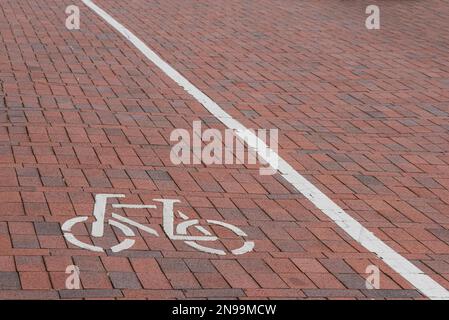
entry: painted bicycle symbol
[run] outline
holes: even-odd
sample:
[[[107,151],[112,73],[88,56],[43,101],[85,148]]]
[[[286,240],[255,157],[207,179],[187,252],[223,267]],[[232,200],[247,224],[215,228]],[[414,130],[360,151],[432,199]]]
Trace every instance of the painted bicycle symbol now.
[[[200,224],[199,219],[190,219],[184,214],[181,211],[177,210],[178,215],[185,221],[178,223],[175,227],[175,212],[174,205],[181,201],[170,199],[152,199],[156,202],[162,203],[163,213],[163,230],[169,239],[183,241],[189,246],[203,252],[220,255],[226,255],[227,251],[206,246],[206,244],[220,240],[217,236],[212,235],[212,233]],[[109,225],[118,229],[127,237],[118,244],[109,248],[116,253],[130,248],[135,244],[135,240],[128,237],[135,237],[136,235],[131,226],[154,236],[159,236],[158,232],[154,229],[122,216],[116,213],[112,213],[112,218],[106,221]],[[125,198],[124,194],[97,194],[95,198],[94,213],[95,221],[92,223],[91,236],[99,238],[104,236],[105,216],[108,198]],[[85,222],[90,218],[87,216],[80,216],[68,220],[61,226],[67,241],[81,248],[96,252],[104,252],[105,248],[98,246],[89,244],[81,241],[72,233],[72,229],[76,224]],[[243,246],[229,251],[235,255],[241,255],[252,251],[254,247],[254,242],[244,240],[248,235],[239,228],[223,221],[211,220],[206,220],[207,224],[220,226],[228,229],[243,239]],[[157,209],[157,205],[145,205],[115,204],[111,204],[113,209]],[[194,227],[203,235],[198,236],[194,235],[189,235],[189,228]]]

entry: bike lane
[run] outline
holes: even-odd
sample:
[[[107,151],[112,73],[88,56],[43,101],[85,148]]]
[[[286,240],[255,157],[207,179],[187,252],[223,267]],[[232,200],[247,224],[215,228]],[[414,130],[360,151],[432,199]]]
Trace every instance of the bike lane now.
[[[83,287],[94,291],[59,290],[60,297],[80,297],[94,295],[105,297],[213,297],[371,297],[420,297],[417,293],[409,285],[346,235],[279,176],[260,176],[256,166],[174,166],[170,161],[168,137],[174,128],[190,129],[194,120],[200,119],[209,127],[224,128],[195,101],[149,63],[131,46],[96,16],[83,9],[81,34],[72,33],[59,26],[62,4],[47,6],[38,2],[34,10],[24,7],[28,14],[47,18],[44,28],[52,37],[40,33],[37,38],[65,40],[58,45],[48,44],[42,49],[30,35],[31,50],[49,50],[56,56],[57,73],[44,61],[34,65],[32,55],[26,57],[30,77],[34,76],[32,90],[23,68],[16,67],[2,79],[9,124],[4,131],[11,144],[11,155],[4,146],[3,191],[8,189],[7,199],[16,200],[2,204],[2,212],[16,213],[4,215],[2,244],[14,257],[15,270],[3,276],[13,284],[18,270],[22,289],[49,289],[66,278],[61,271],[50,273],[51,284],[45,272],[53,262],[72,261],[80,267]],[[93,254],[67,245],[53,222],[62,223],[75,214],[86,215],[93,211],[93,193],[125,193],[125,202],[146,204],[155,197],[173,197],[183,201],[182,211],[190,217],[222,220],[242,228],[255,243],[255,252],[239,257],[221,258],[193,251],[181,242],[168,240],[161,229],[161,212],[130,210],[125,212],[126,216],[157,228],[161,237],[138,237],[134,249],[110,256]],[[135,0],[129,9],[118,3],[99,1],[99,5],[112,14],[168,60],[174,52],[189,52],[187,46],[182,50],[170,50],[186,37],[155,36],[161,29],[135,26],[158,21],[148,17],[151,13],[168,23],[158,3],[156,8]],[[212,68],[200,64],[214,62],[214,58],[190,59],[191,66],[178,57],[171,64],[223,106],[228,104],[216,94],[245,96],[244,90],[225,90],[217,82],[215,90]],[[373,215],[352,192],[333,193],[329,188],[338,189],[342,186],[318,182],[331,179],[332,175],[324,171],[309,178],[350,213]],[[230,113],[249,127],[262,126],[267,119],[284,123],[281,117],[258,117],[251,111],[245,118],[237,114],[241,103],[249,105],[254,102],[227,97]],[[383,271],[381,278],[382,290],[365,290],[365,280],[360,276],[370,264],[379,265]],[[284,146],[284,132],[280,131],[281,154],[300,171],[305,163],[289,157],[291,145]],[[4,254],[4,265],[12,269],[11,256]],[[375,228],[391,227],[390,222],[374,223]],[[152,34],[161,44],[153,43],[146,30],[154,30]],[[22,294],[15,291],[2,290],[3,295]],[[235,243],[232,237],[223,232],[221,237]],[[362,208],[353,212],[346,202]],[[201,76],[195,78],[188,69],[198,72]],[[47,83],[39,76],[42,67]],[[219,19],[207,18],[205,22],[214,23]],[[209,26],[200,25],[199,29],[210,30]],[[199,19],[191,18],[195,28]],[[54,35],[54,29],[61,33],[60,38]],[[276,107],[270,104],[270,110],[276,113]],[[22,256],[37,255],[32,260]],[[84,230],[86,242],[91,239]],[[176,13],[176,22],[183,18]],[[237,87],[245,88],[243,80]],[[33,288],[30,279],[38,283]]]
[[[391,163],[399,162],[398,166],[402,172],[398,174],[394,178],[400,181],[399,185],[408,179],[413,179],[420,182],[421,188],[415,187],[416,188],[409,187],[409,184],[406,184],[406,186],[410,188],[412,194],[414,191],[414,196],[419,199],[414,199],[408,194],[404,190],[405,186],[403,188],[395,187],[397,183],[392,178],[389,182],[389,186],[395,194],[395,196],[391,197],[386,197],[387,192],[384,191],[382,187],[374,188],[370,184],[376,184],[376,180],[378,175],[384,176],[385,172],[377,172],[376,169],[371,168],[365,164],[362,163],[363,169],[361,170],[354,170],[354,177],[361,182],[372,189],[376,195],[376,199],[382,198],[386,198],[388,203],[393,207],[394,207],[399,211],[410,211],[410,207],[413,206],[412,209],[417,206],[420,212],[421,210],[421,215],[415,213],[414,211],[410,214],[403,213],[409,221],[418,222],[414,224],[407,224],[400,225],[398,224],[404,221],[400,216],[399,219],[392,219],[391,217],[387,217],[394,225],[394,227],[399,226],[397,229],[402,229],[406,226],[407,227],[413,226],[412,230],[416,236],[407,237],[407,234],[401,234],[402,230],[395,230],[389,226],[382,226],[381,232],[377,232],[377,236],[383,239],[387,239],[385,242],[391,243],[390,247],[392,247],[396,250],[401,252],[401,254],[410,252],[412,254],[407,258],[414,259],[414,263],[418,265],[423,269],[424,269],[433,276],[441,281],[445,282],[444,277],[446,276],[447,270],[446,258],[444,246],[445,245],[444,240],[444,234],[445,230],[444,227],[446,219],[444,215],[433,211],[433,207],[438,207],[442,205],[444,206],[444,196],[439,201],[433,201],[432,196],[425,196],[425,192],[422,187],[427,187],[431,190],[428,190],[432,192],[439,195],[444,194],[444,191],[439,189],[444,189],[443,185],[445,184],[445,179],[437,179],[441,184],[435,183],[430,188],[429,182],[434,180],[432,173],[434,170],[434,168],[425,165],[423,169],[420,168],[422,175],[414,175],[417,171],[408,167],[401,165],[402,163],[401,158],[394,158],[386,156]],[[228,11],[235,11],[235,14],[230,16],[224,15],[222,20],[228,22],[233,26],[234,30],[239,26],[239,22],[241,22],[241,17],[246,15],[247,17],[249,13],[253,13],[258,10],[259,10],[258,14],[263,14],[269,12],[270,18],[274,20],[276,19],[276,14],[274,14],[275,11],[270,10],[270,8],[264,6],[264,2],[260,2],[253,6],[246,4],[242,6],[238,3],[236,4],[232,3],[227,5],[223,7],[217,6],[209,6],[211,7],[204,6],[199,10],[196,8],[187,14],[184,14],[184,10],[182,15],[187,17],[184,21],[185,24],[181,23],[179,24],[190,29],[190,28],[198,26],[197,19],[192,18],[192,16],[196,17],[206,16],[208,17],[212,15],[217,12],[224,12],[228,13],[227,9],[232,8]],[[419,133],[423,133],[426,138],[431,139],[437,139],[440,137],[440,133],[444,131],[440,128],[436,127],[436,128],[433,127],[430,133],[425,130],[427,129],[415,129],[418,133],[409,134],[405,134],[399,138],[395,136],[396,131],[389,132],[387,136],[393,135],[392,140],[399,141],[410,149],[401,150],[403,151],[403,155],[407,160],[414,157],[417,152],[421,157],[435,157],[433,156],[439,157],[444,160],[444,155],[435,148],[427,148],[426,151],[431,150],[434,154],[427,154],[424,152],[418,152],[420,151],[424,151],[423,149],[411,147],[409,142],[406,140],[411,139],[415,139],[415,135],[418,135],[418,138],[420,138]],[[425,125],[427,120],[439,122],[444,120],[445,116],[444,112],[440,113],[436,112],[427,106],[423,106],[423,102],[419,106],[419,108],[422,108],[421,113],[413,115],[407,114],[403,117],[398,117],[400,122],[405,124],[409,126],[416,127],[415,118],[419,118],[419,125]],[[381,255],[383,259],[390,260],[386,262],[390,265],[397,265],[397,260],[396,256],[391,259],[391,255],[395,255],[395,253],[387,253],[388,250],[378,249],[383,246],[379,243],[375,244],[371,244],[364,241],[362,233],[370,232],[367,230],[357,232],[353,232],[352,237],[359,242],[364,243],[365,247],[376,252]],[[429,95],[427,99],[420,99],[424,102],[429,102],[433,100],[442,101],[443,103],[437,104],[437,107],[444,108],[444,103],[445,99],[444,92],[445,91],[440,88],[444,87],[444,83],[440,80],[442,80],[439,74],[434,74],[432,80],[434,85],[432,88],[434,91]],[[391,33],[382,34],[382,37],[386,37],[388,39],[394,38],[396,40],[398,34],[400,34],[405,31],[406,36],[404,40],[404,44],[409,46],[414,44],[409,42],[414,40],[414,33],[409,33],[410,26],[405,23],[405,25],[402,20],[399,24],[388,25],[389,28],[393,29]],[[189,9],[185,7],[181,9],[179,8],[175,8],[169,4],[164,6],[160,6],[156,3],[157,11],[155,7],[148,10],[151,12],[161,13],[167,17],[173,16],[177,17],[176,18],[177,23],[180,19],[178,16],[181,11],[185,9],[187,13]],[[403,263],[409,265],[402,268],[396,268],[396,271],[407,278],[415,285],[420,288],[423,282],[432,282],[430,279],[419,279],[415,278],[413,273],[417,272],[421,272],[420,270],[414,271],[410,271],[410,265],[407,260]],[[407,99],[403,99],[407,101],[399,101],[402,103],[406,103],[410,104],[410,98],[406,95],[414,96],[420,94],[421,90],[415,86],[412,90],[405,91],[401,92],[394,92],[399,90],[397,87],[392,90],[387,90],[395,93],[398,95],[405,95]],[[226,33],[230,30],[217,30],[213,29],[215,20],[211,19],[204,19],[207,21],[214,21],[210,29],[211,24],[207,25],[207,23],[203,26],[201,26],[201,29],[207,29],[209,34],[211,29],[215,31],[221,35],[224,39],[228,40],[232,37],[229,37],[229,33]],[[262,19],[261,20],[257,20],[257,14],[253,14],[252,17],[254,17],[253,21],[248,25],[246,25],[241,29],[246,31],[237,34],[243,34],[244,39],[250,32],[244,28],[249,26],[249,31],[253,31],[255,25],[257,21],[266,21]],[[433,43],[435,39],[431,36],[426,35],[422,40],[426,42],[429,42],[430,46],[430,52],[441,52],[440,48]],[[176,32],[183,33],[184,28],[180,27],[179,30],[170,29],[170,33],[165,35],[169,36],[167,37],[172,37],[174,43],[179,43],[175,39],[177,36]],[[323,212],[327,211],[327,205],[322,205],[321,201],[317,201],[312,198],[311,200],[316,206],[320,207]],[[277,39],[276,37],[280,35],[283,36],[282,32],[283,30],[279,31],[277,28],[274,33],[268,35],[272,37],[266,37],[271,40],[273,39]],[[425,60],[425,68],[435,68],[437,65],[439,68],[438,61],[436,64],[431,61]],[[394,77],[389,76],[385,77],[379,76],[381,77],[376,77],[381,81],[388,81],[390,84],[395,81]],[[291,3],[287,2],[282,4],[284,5],[283,9],[289,9],[295,11],[295,6]],[[422,253],[424,252],[422,248],[426,246],[424,245],[430,246],[434,249],[425,251],[430,257],[423,254],[422,256],[416,254],[417,252]],[[406,10],[408,8],[400,7],[396,7],[387,8],[387,10],[395,12],[396,11]],[[374,89],[372,94],[371,92],[372,88],[370,86],[367,94],[371,94],[372,96],[380,101],[377,96],[378,92]],[[359,89],[361,88],[355,88],[354,91],[361,91],[361,93],[357,92],[350,92],[350,94],[357,95],[362,95],[366,93]],[[384,237],[384,229],[388,235],[391,234],[397,235],[393,237],[394,241],[392,241],[388,238]],[[403,130],[398,130],[396,125],[388,124],[391,126],[398,132],[400,133],[399,135],[403,133],[410,133]],[[390,102],[393,100],[395,100],[390,97],[386,97],[383,101],[377,103],[380,104]],[[235,45],[231,48],[245,49],[243,45],[239,46],[239,41],[235,41]],[[191,37],[187,40],[190,43],[195,43],[195,40],[199,40],[196,37],[195,39],[196,33],[195,36]],[[416,60],[410,59],[406,62],[410,65],[416,64]],[[374,124],[374,125],[383,129],[383,123],[378,124],[373,121],[369,122]],[[285,55],[290,58],[295,56],[295,52],[289,52]],[[421,200],[425,200],[426,202],[425,206],[420,207],[416,204],[423,201]],[[302,6],[311,11],[322,8],[315,8],[302,5]],[[347,231],[351,232],[351,228],[347,228],[345,221],[342,225],[341,223],[340,226],[343,226]],[[369,152],[366,152],[363,148],[361,154],[367,155],[372,157]],[[305,187],[301,192],[304,194],[308,192],[309,187]],[[438,241],[437,237],[432,238],[432,234],[434,234],[441,238],[444,241]],[[434,12],[431,11],[427,13],[429,17],[436,14],[435,10]],[[380,108],[382,109],[386,107],[379,105],[374,105],[374,109]],[[388,167],[387,171],[397,172],[399,170],[393,169],[387,166]],[[361,39],[362,44],[368,40],[373,40],[368,37],[365,39]],[[208,107],[209,110],[217,116],[216,111],[212,108]],[[364,198],[364,195],[358,195],[356,188],[355,192],[358,198]],[[223,52],[223,48],[220,47],[215,53],[219,53]],[[374,156],[374,160],[378,161],[380,159],[376,153]],[[427,295],[435,293],[431,287]],[[395,146],[391,147],[388,143],[387,146],[394,151],[396,151]],[[364,51],[357,48],[351,51],[357,52],[357,50],[362,52]],[[405,80],[400,80],[406,82],[410,80],[409,77],[405,77]],[[235,17],[239,17],[238,18],[235,24],[232,20]],[[288,23],[294,26],[294,21],[289,20]],[[266,24],[270,27],[277,24],[275,22],[271,24]],[[324,73],[320,76],[323,78],[329,76]],[[183,57],[179,58],[179,54],[177,54],[175,58],[183,60]],[[233,117],[239,120],[242,118],[237,115]],[[171,78],[181,84],[183,81],[179,81],[175,78]],[[245,44],[250,45],[252,41],[246,41]],[[442,295],[446,296],[447,292],[442,291]],[[247,127],[253,127],[248,121]],[[372,240],[368,240],[375,242],[375,241],[379,242],[377,238]],[[438,283],[434,282],[433,283],[434,286],[438,287]],[[257,52],[256,47],[250,52]],[[183,52],[182,46],[181,49],[175,52]],[[368,104],[368,102],[362,100],[363,104]],[[436,30],[429,30],[429,32],[434,32],[434,35]],[[139,34],[139,37],[146,37],[142,34]],[[368,147],[372,149],[372,144],[369,144]],[[320,94],[321,92],[326,90],[321,90],[317,90]],[[409,109],[411,107],[407,105],[405,109]],[[294,180],[293,182],[296,188],[298,188]],[[219,74],[215,71],[214,76],[216,76]],[[380,47],[380,54],[382,51],[383,47]],[[288,181],[292,183],[292,180],[287,178]],[[326,25],[325,28],[327,32],[328,25]],[[387,49],[395,49],[394,46]],[[190,92],[192,90],[188,88],[186,90]],[[427,233],[431,235],[430,237],[425,235]],[[417,26],[411,25],[412,29]],[[397,117],[389,115],[394,119]],[[267,48],[272,49],[268,44]],[[191,44],[187,49],[187,50],[191,48]],[[259,74],[264,74],[264,73],[259,71]],[[443,162],[439,162],[439,164],[445,163],[444,161]],[[422,182],[423,178],[427,181]],[[397,242],[401,243],[398,247]],[[443,244],[443,249],[441,248],[441,244]],[[262,28],[263,30],[263,26],[257,25]],[[361,128],[365,129],[362,124]],[[345,17],[341,17],[343,21]],[[290,65],[294,65],[294,62],[290,64]],[[332,92],[332,88],[328,91]],[[200,95],[199,99],[201,100],[202,98]],[[353,100],[350,104],[354,104]],[[425,113],[429,110],[429,114]],[[377,114],[374,118],[378,118]],[[300,186],[300,190],[304,186]],[[378,189],[382,191],[378,193]],[[320,200],[328,200],[323,198]],[[425,226],[422,222],[426,222]],[[407,277],[411,274],[411,278]],[[114,21],[114,18],[109,19]],[[131,39],[130,40],[131,42],[135,42]],[[149,58],[150,60],[154,60],[150,57]],[[205,69],[207,68],[207,64],[204,68]],[[400,238],[400,241],[395,240]],[[374,42],[377,46],[379,44]],[[444,147],[444,142],[442,143],[443,147]],[[438,162],[431,162],[436,164]],[[405,251],[403,247],[407,248]],[[349,119],[353,120],[350,116]],[[363,172],[363,170],[364,169],[367,171]],[[283,15],[286,12],[282,12]],[[440,22],[444,22],[441,19]],[[123,27],[119,27],[118,30]],[[130,28],[134,30],[136,28]],[[193,32],[188,34],[194,34]],[[264,55],[263,58],[267,58]],[[418,68],[417,71],[421,71]],[[332,75],[330,75],[330,78],[332,78]],[[212,81],[208,81],[209,84]],[[404,90],[404,87],[400,88]],[[362,106],[362,110],[363,108],[366,106]],[[354,117],[357,119],[358,121],[358,117]],[[424,142],[421,142],[421,146]],[[439,169],[442,166],[438,166]],[[388,172],[389,175],[392,172]],[[353,215],[357,217],[357,214]],[[338,216],[337,219],[341,219]],[[348,225],[349,223],[352,221],[348,221]],[[438,261],[432,261],[436,259]],[[193,19],[195,22],[192,23]],[[218,83],[216,86],[219,87]],[[225,123],[226,124],[226,121],[222,121]],[[344,197],[347,198],[346,194]],[[439,3],[441,5],[445,5],[440,3]],[[293,83],[295,81],[290,81]],[[295,90],[290,90],[293,92]],[[443,134],[443,139],[445,137]],[[313,188],[315,186],[310,186]],[[358,59],[355,60],[358,62]],[[158,64],[156,61],[152,61],[155,62]],[[161,67],[164,69],[164,66]],[[239,115],[240,111],[240,107],[239,110]],[[254,115],[251,117],[254,118]],[[408,119],[412,118],[413,120]],[[334,143],[335,144],[338,146],[338,144]],[[426,284],[423,286],[426,287]],[[136,46],[140,46],[139,44]],[[230,78],[232,79],[232,75]],[[260,78],[257,80],[261,80]],[[379,211],[381,214],[383,213]],[[254,11],[252,10],[257,9]],[[416,24],[415,22],[412,23]],[[204,43],[205,41],[201,42]],[[280,47],[284,48],[283,46]],[[345,65],[342,66],[346,67]],[[363,81],[364,79],[360,80]],[[385,95],[384,93],[381,94]],[[231,112],[228,113],[232,114]],[[328,213],[325,214],[329,215]],[[125,36],[128,37],[128,35]],[[378,52],[375,53],[378,54]],[[333,83],[330,84],[333,85]],[[375,101],[375,99],[372,100]],[[332,218],[335,219],[335,217]],[[443,237],[440,236],[443,235]]]

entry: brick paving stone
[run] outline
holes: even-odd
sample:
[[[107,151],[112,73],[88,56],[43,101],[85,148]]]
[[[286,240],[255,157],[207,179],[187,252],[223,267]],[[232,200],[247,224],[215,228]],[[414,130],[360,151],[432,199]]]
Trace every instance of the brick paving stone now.
[[[258,298],[271,297],[275,299],[300,299],[306,297],[302,290],[298,289],[246,289],[245,292],[248,297]]]
[[[9,234],[7,224],[6,222],[1,222],[0,225],[0,234]]]
[[[11,234],[24,235],[32,235],[36,234],[33,224],[30,222],[10,222],[8,223],[9,227],[9,231]]]
[[[18,234],[16,235],[13,234],[12,239],[12,244],[14,248],[23,249],[36,249],[40,248],[39,241],[38,243],[38,238],[34,235],[27,234],[25,235]]]
[[[51,222],[52,223],[44,222],[35,222],[34,225],[36,232],[37,235],[60,235],[62,234],[61,229],[61,225],[60,227],[59,223],[55,223]]]
[[[139,281],[135,273],[131,272],[110,272],[109,275],[110,278],[114,287],[114,288],[121,289],[137,289],[141,288],[141,286]]]
[[[365,295],[361,292],[357,290],[349,290],[327,289],[306,289],[305,288],[304,293],[307,297],[316,298],[322,297],[327,298],[335,297],[340,298],[348,297],[361,298],[365,297]]]
[[[127,290],[123,290],[123,295],[128,298],[133,299],[151,299],[155,300],[174,299],[181,299],[185,298],[185,296],[182,291],[176,290],[134,290],[131,289]]]
[[[16,300],[20,299],[31,300],[53,300],[59,298],[58,292],[54,291],[44,290],[5,290],[0,292],[0,299]]]
[[[172,181],[172,179],[169,174],[165,171],[159,170],[148,170],[147,173],[150,177],[152,180],[161,181]]]
[[[346,273],[350,274],[354,272],[352,268],[343,260],[339,259],[322,259],[320,260],[319,260],[322,265],[331,272],[334,273]]]
[[[336,274],[335,276],[343,283],[346,288],[351,289],[365,289],[366,287],[366,279],[361,276],[357,274]]]
[[[201,273],[196,273],[194,274],[196,278],[200,284],[202,288],[209,289],[217,289],[228,288],[230,287],[222,275],[217,272],[216,273],[212,273],[200,272]]]
[[[344,289],[344,286],[334,275],[325,273],[309,273],[308,276],[312,281],[318,288],[340,289]]]
[[[110,278],[107,273],[103,272],[99,272],[83,271],[80,270],[80,279],[83,289],[112,289],[111,279]],[[69,276],[67,273],[66,278]]]
[[[15,263],[18,271],[46,271],[45,266],[42,257],[38,256],[15,256]]]
[[[253,272],[251,275],[261,288],[285,288],[289,287],[286,283],[286,282],[282,280],[282,276],[277,275],[273,273]],[[290,286],[291,287],[296,287],[294,286]],[[308,279],[307,280],[310,282]]]
[[[14,258],[11,256],[0,256],[0,270],[4,272],[11,271],[16,271],[16,267],[15,265]]]
[[[208,260],[204,259],[188,259],[184,260],[191,272],[198,273],[211,273],[216,272],[216,270],[212,263]]]
[[[36,272],[32,271],[34,272],[20,272],[20,280],[22,285],[22,289],[42,290],[51,289],[51,283],[47,272]]]
[[[133,271],[131,265],[126,257],[102,257],[101,260],[105,268],[108,272],[129,272]]]
[[[166,276],[161,272],[157,272],[149,272],[145,273],[139,272],[136,273],[137,276],[144,289],[162,289],[166,290],[172,288],[169,281],[168,281]]]
[[[104,267],[99,257],[91,256],[74,256],[73,259],[75,265],[79,267],[80,271],[94,271],[98,272],[100,271],[104,271]]]
[[[170,282],[172,287],[175,289],[195,289],[200,288],[200,286],[198,282],[192,273],[171,273],[167,272],[165,274],[167,278]]]
[[[0,289],[2,290],[21,289],[21,286],[18,274],[17,272],[7,272],[1,271],[0,274]]]
[[[44,257],[45,266],[48,272],[49,271],[63,271],[67,270],[67,267],[73,265],[73,261],[71,257],[67,256],[48,256]]]
[[[299,272],[299,269],[288,259],[278,259],[268,258],[270,259],[265,259],[268,265],[272,268],[274,272],[279,273],[295,273]]]
[[[95,299],[106,298],[111,299],[121,297],[123,296],[120,290],[114,289],[91,289],[89,290],[59,290],[59,294],[62,299],[74,299],[91,298]]]
[[[230,260],[226,260],[220,261],[214,260],[213,263],[218,270],[223,276],[230,285],[234,288],[257,288],[259,287],[250,275],[239,265],[234,261]]]
[[[293,258],[292,261],[299,269],[300,270],[305,273],[325,273],[326,269],[321,265],[319,261],[315,259],[305,258]]]
[[[299,273],[291,274],[293,273],[290,273],[286,274],[280,274],[280,278],[282,278],[289,288],[297,288],[301,289],[308,288],[317,288],[314,284],[305,274]]]
[[[164,273],[184,273],[189,272],[188,266],[185,263],[182,259],[170,258],[158,258],[157,260],[158,262],[160,267]]]
[[[241,266],[250,274],[255,273],[269,273],[272,271],[271,270],[268,264],[266,263],[261,259],[243,259],[239,261]]]
[[[67,289],[67,284],[66,286],[67,277],[70,275],[63,272],[56,272],[50,271],[52,272],[48,272],[52,288],[52,289],[57,290],[63,290]]]
[[[142,285],[146,289],[171,289],[171,285],[164,274],[161,270],[157,262],[154,258],[132,258],[131,263],[136,274]]]
[[[241,297],[245,296],[244,291],[241,289],[201,289],[197,290],[186,290],[186,297],[189,298],[199,298],[203,297],[218,298],[230,298]]]
[[[381,289],[371,290],[365,290],[367,289],[361,291],[366,296],[370,298],[378,299],[391,298],[405,299],[408,298],[418,298],[422,297],[420,293],[415,290],[385,290]]]

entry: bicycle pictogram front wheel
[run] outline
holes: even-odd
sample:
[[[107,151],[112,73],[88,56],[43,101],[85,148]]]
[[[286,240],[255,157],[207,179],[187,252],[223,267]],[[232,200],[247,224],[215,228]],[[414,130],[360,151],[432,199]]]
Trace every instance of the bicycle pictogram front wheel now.
[[[203,226],[199,225],[197,220],[190,220],[178,224],[176,230],[177,234],[182,235],[187,235],[189,227],[194,226],[201,232],[206,236],[212,236],[212,234],[206,229]],[[206,241],[188,240],[184,241],[187,245],[197,250],[208,253],[212,254],[221,255],[226,255],[227,253],[225,250],[208,247],[198,243],[199,242],[205,242],[209,243],[212,241]],[[238,236],[243,238],[243,239],[247,237],[247,235],[244,231],[239,228],[235,226],[222,221],[212,220],[206,220],[208,224],[220,226],[230,230]],[[252,251],[255,245],[253,241],[244,240],[243,245],[239,248],[230,250],[231,253],[235,255],[241,255]]]

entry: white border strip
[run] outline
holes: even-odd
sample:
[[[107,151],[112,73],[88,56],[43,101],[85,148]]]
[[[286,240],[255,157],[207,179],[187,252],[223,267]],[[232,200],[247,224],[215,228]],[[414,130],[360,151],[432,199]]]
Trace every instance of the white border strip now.
[[[278,169],[282,176],[319,209],[345,231],[349,235],[368,250],[374,253],[394,270],[430,299],[442,299],[449,300],[449,292],[443,287],[422,271],[387,245],[353,218],[299,173],[249,130],[239,122],[234,119],[217,104],[162,59],[134,34],[90,0],[81,0],[85,4],[127,39],[138,49],[154,64],[176,83],[182,87],[227,127],[237,131],[239,136],[245,139],[247,146],[252,148],[274,168]]]

